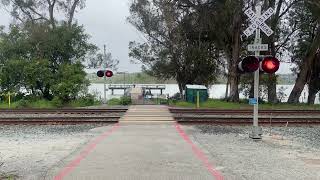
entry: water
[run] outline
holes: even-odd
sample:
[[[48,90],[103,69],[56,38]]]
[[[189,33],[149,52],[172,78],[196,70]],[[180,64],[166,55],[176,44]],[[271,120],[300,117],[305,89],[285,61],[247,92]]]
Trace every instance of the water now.
[[[225,97],[226,84],[218,84],[216,85],[212,85],[210,89],[209,90],[209,97],[212,98],[217,99],[221,99]],[[96,96],[102,99],[103,97],[104,84],[94,84],[94,83],[89,86],[89,92],[98,95]],[[169,96],[173,96],[174,94],[179,92],[179,88],[177,84],[153,84],[156,85],[166,85],[166,89],[162,93],[166,95],[169,94]],[[282,102],[286,102],[287,101],[291,91],[293,89],[293,85],[277,85],[277,92],[278,92],[280,88],[284,88],[284,92],[285,96]],[[120,97],[124,94],[123,90],[116,90],[114,91],[114,95],[111,95],[111,91],[109,89],[107,92],[107,99],[116,98]],[[300,102],[307,102],[308,94],[308,87],[306,86],[303,91],[300,98]],[[156,95],[156,94],[160,94],[160,90],[153,90],[152,93]],[[319,104],[319,94],[317,94],[316,99],[316,104]],[[240,97],[241,98],[247,98],[241,92]]]

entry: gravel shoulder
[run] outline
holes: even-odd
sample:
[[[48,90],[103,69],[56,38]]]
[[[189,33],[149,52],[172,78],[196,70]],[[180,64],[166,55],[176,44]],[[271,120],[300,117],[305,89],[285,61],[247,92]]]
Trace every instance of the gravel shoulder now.
[[[76,151],[89,141],[89,140],[103,132],[105,126],[109,126],[106,124],[83,124],[81,125],[43,125],[39,126],[25,125],[18,125],[12,126],[8,125],[0,126],[0,162],[5,163],[0,168],[0,172],[8,173],[18,175],[19,179],[28,180],[43,179],[49,169]]]
[[[225,126],[203,125],[187,125],[183,127],[191,138],[207,155],[215,167],[222,172],[226,179],[231,180],[268,180],[272,179],[283,180],[320,180],[320,126],[310,127],[273,127],[270,135],[270,128],[264,127],[264,135],[262,141],[254,141],[247,136],[252,127],[246,126]]]

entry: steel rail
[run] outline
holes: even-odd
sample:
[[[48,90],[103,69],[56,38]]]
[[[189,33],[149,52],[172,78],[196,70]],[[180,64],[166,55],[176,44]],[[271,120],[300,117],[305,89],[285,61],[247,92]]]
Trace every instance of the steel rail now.
[[[61,117],[0,117],[0,124],[71,124],[90,123],[111,123],[118,122],[121,116],[65,116]]]
[[[223,114],[221,115],[228,114],[252,114],[253,112],[252,110],[248,109],[179,109],[169,108],[170,112],[174,114]],[[260,110],[259,113],[262,114],[289,114],[287,115],[294,114],[319,114],[320,116],[320,110]]]
[[[127,111],[129,109],[125,108],[118,108],[100,109],[75,109],[70,108],[66,109],[0,109],[0,115],[1,113],[12,114],[94,114],[113,113],[123,113]]]

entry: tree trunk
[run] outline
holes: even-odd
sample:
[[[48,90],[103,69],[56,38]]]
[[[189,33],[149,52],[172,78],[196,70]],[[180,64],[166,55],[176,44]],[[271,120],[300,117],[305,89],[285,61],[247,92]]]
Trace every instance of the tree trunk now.
[[[49,6],[48,9],[49,7],[48,11],[49,9],[50,24],[51,24],[53,29],[55,28],[55,24],[54,13],[54,9],[56,1],[57,0],[53,0],[51,4],[51,1],[49,0],[47,0]]]
[[[307,76],[309,71],[312,67],[312,62],[314,59],[316,55],[316,53],[320,45],[320,28],[318,28],[316,35],[308,52],[305,58],[300,67],[300,71],[296,80],[296,82],[293,89],[290,94],[288,101],[288,103],[297,103],[299,102],[299,98],[303,90],[307,80]]]
[[[229,94],[229,82],[230,84],[229,79],[229,75],[227,78],[226,88],[225,95],[225,100],[228,98]]]
[[[316,93],[317,95],[317,90],[315,90],[316,86],[315,88],[311,83],[309,86],[308,104],[310,104],[310,105],[315,103]]]
[[[276,90],[277,81],[276,78],[277,78],[275,74],[273,73],[274,74],[269,74],[269,80],[267,88],[268,86],[268,102],[271,103],[277,103],[278,101]]]
[[[274,73],[269,75],[269,81],[267,85],[268,91],[268,102],[271,103],[277,103],[278,101],[276,91],[277,81],[277,77]],[[277,3],[276,11],[275,14],[271,20],[271,29],[275,30],[275,33],[279,33],[277,30],[279,25],[280,13],[283,4],[283,0],[279,0]],[[274,34],[269,37],[269,43],[272,57],[276,57],[277,54],[275,46],[275,34]],[[269,2],[272,8],[275,8],[276,4],[276,1],[274,0],[269,0]]]
[[[241,39],[240,41],[241,25],[241,16],[239,11],[239,14],[235,14],[233,25],[233,41],[231,54],[231,58],[229,61],[229,74],[230,88],[230,92],[229,101],[234,102],[239,102],[239,88],[238,90],[239,78],[238,67],[240,52],[240,45]]]
[[[75,10],[78,5],[80,1],[81,0],[75,0],[73,3],[69,13],[68,26],[71,27],[73,21]]]
[[[229,76],[230,80],[230,92],[229,101],[234,102],[239,102],[239,88],[238,90],[239,79],[237,71],[237,68],[231,67]]]
[[[267,84],[268,92],[268,102],[271,103],[277,103],[278,101],[276,92],[277,80],[277,75],[276,77],[275,73],[271,73],[273,74],[269,74],[268,79],[269,77],[269,80]],[[274,35],[272,35],[270,39],[271,55],[274,57],[276,57],[276,53],[277,54],[275,50]]]

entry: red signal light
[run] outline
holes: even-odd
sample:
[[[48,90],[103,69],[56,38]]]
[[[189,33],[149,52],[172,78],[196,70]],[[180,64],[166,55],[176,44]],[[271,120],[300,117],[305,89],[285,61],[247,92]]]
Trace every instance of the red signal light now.
[[[97,76],[99,77],[103,77],[104,75],[104,71],[100,70],[97,72]]]
[[[238,69],[242,72],[247,72],[249,73],[254,72],[259,69],[259,59],[257,57],[253,56],[248,56],[242,60],[238,65]]]
[[[113,76],[113,72],[109,70],[108,69],[105,73],[106,77],[112,77]]]
[[[268,57],[264,58],[261,62],[260,67],[260,69],[263,71],[267,73],[273,73],[277,72],[280,66],[280,62],[277,58],[273,57]]]

